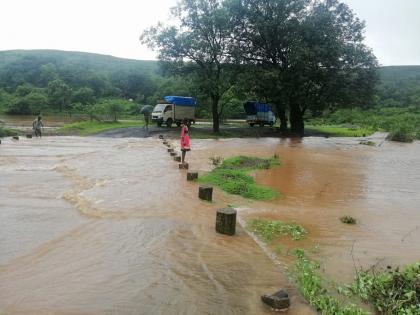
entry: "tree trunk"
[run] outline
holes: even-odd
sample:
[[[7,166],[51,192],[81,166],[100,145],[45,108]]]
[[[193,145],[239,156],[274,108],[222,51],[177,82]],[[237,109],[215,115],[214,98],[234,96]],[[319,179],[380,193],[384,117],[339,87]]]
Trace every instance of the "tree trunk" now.
[[[304,134],[304,125],[303,116],[304,112],[300,109],[299,105],[293,104],[292,105],[290,109],[290,117],[291,131],[292,133],[301,136],[305,135]]]
[[[212,97],[212,108],[213,126],[213,132],[218,132],[220,131],[219,124],[220,118],[219,120],[219,115],[218,108],[219,98],[217,97]]]
[[[287,131],[287,121],[286,112],[284,108],[283,108],[279,110],[280,126],[280,130],[282,134],[285,134]]]

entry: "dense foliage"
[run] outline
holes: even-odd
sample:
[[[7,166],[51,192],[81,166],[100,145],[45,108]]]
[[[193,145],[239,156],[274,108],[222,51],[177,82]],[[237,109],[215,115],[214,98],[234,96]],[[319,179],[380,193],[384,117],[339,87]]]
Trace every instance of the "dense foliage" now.
[[[121,114],[139,114],[140,105],[153,104],[164,95],[174,94],[195,96],[199,99],[198,116],[206,118],[211,117],[211,103],[192,79],[181,79],[163,74],[157,61],[143,61],[127,60],[106,56],[86,53],[51,51],[10,51],[0,52],[0,112],[14,114],[33,114],[50,112],[85,113],[93,119],[98,116],[111,119]],[[353,125],[374,130],[381,129],[394,132],[398,137],[403,132],[408,132],[410,138],[420,138],[420,67],[416,66],[380,67],[380,81],[375,98],[372,102],[373,108],[367,109],[344,109],[323,111],[313,110],[306,113],[305,118],[310,124]],[[245,91],[238,86],[252,85],[257,92],[260,85],[262,93],[264,86],[258,83],[265,82],[266,91],[270,89],[272,80],[258,81],[246,71],[238,79],[236,85],[224,93],[220,101],[220,113],[222,118],[245,118],[242,103],[258,94],[250,88]],[[120,104],[117,109],[111,102]],[[269,101],[268,97],[261,100]]]

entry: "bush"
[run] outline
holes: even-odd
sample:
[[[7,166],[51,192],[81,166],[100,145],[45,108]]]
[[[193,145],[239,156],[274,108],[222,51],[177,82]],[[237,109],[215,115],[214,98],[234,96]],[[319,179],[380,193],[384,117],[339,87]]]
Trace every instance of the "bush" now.
[[[416,137],[416,136],[412,127],[407,124],[399,124],[397,125],[392,127],[392,128],[387,137],[388,140],[402,142],[412,142]]]

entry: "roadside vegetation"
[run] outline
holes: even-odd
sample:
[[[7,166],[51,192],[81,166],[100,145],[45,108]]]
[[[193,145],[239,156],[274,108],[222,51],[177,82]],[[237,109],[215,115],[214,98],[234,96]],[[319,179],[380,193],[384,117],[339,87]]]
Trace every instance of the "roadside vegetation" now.
[[[217,166],[209,173],[200,177],[198,182],[214,185],[231,194],[239,195],[246,198],[258,200],[271,200],[278,196],[278,192],[273,191],[272,189],[255,184],[253,177],[248,174],[251,170],[266,169],[279,165],[279,161],[276,157],[268,158],[267,159],[254,157],[239,156],[224,160],[221,164]]]
[[[351,284],[341,285],[329,281],[322,276],[320,271],[321,265],[318,261],[308,256],[319,252],[319,248],[305,251],[301,248],[290,248],[286,251],[281,243],[284,236],[290,236],[296,241],[306,236],[307,232],[304,228],[295,222],[285,223],[281,221],[258,218],[249,218],[246,222],[246,230],[254,234],[270,248],[276,256],[286,255],[293,258],[291,262],[292,266],[286,268],[286,271],[296,283],[298,290],[307,301],[321,314],[334,315],[365,315],[374,313],[380,315],[409,315],[420,314],[420,262],[401,268],[392,269],[389,265],[385,270],[380,270],[377,266],[367,269],[356,269],[354,280]]]
[[[291,236],[293,240],[298,240],[302,239],[307,232],[302,226],[295,223],[286,223],[281,221],[275,220],[271,220],[259,218],[254,218],[247,221],[246,228],[250,231],[254,233],[259,237],[266,243],[271,243],[274,238],[281,236]]]
[[[78,122],[67,124],[58,130],[58,133],[64,135],[78,135],[82,136],[91,135],[104,131],[114,129],[130,127],[137,127],[144,126],[144,120],[121,120],[119,121],[86,121]]]
[[[389,139],[397,141],[410,142],[416,139],[420,139],[420,107],[398,108],[390,108],[378,107],[371,109],[364,110],[358,109],[342,109],[332,112],[325,112],[321,115],[317,117],[308,118],[308,124],[317,128],[321,129],[335,128],[331,126],[338,126],[349,129],[349,135],[353,129],[355,134],[362,134],[368,135],[375,131],[385,131],[389,132]]]
[[[0,137],[14,136],[18,134],[18,132],[14,130],[6,128],[0,127]]]

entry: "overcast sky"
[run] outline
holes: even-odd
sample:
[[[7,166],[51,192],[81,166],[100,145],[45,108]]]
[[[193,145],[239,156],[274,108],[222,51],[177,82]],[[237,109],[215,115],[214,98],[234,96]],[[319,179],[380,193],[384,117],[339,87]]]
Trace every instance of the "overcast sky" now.
[[[176,4],[176,0],[152,0],[148,1],[134,0],[0,0],[0,50],[23,49],[55,49],[90,52],[113,55],[119,57],[137,59],[155,59],[156,54],[140,44],[139,36],[144,29],[161,21],[165,21],[169,16],[169,8]],[[360,18],[366,21],[366,42],[373,50],[382,65],[420,65],[420,0],[342,0],[348,4]]]

